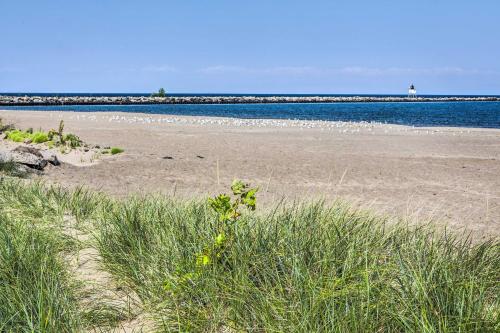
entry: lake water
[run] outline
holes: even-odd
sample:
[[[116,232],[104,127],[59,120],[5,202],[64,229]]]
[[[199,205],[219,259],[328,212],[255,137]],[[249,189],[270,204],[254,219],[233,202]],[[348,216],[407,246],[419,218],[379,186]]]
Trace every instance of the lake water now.
[[[73,111],[79,112],[88,111],[110,111],[133,112],[149,114],[159,114],[222,117],[280,119],[320,120],[331,121],[361,121],[386,123],[416,126],[439,126],[462,127],[491,128],[500,128],[500,102],[390,102],[386,103],[378,102],[376,103],[329,103],[307,104],[228,104],[224,105],[214,104],[194,104],[184,105],[178,104],[134,105],[79,105],[57,106],[24,106],[8,107],[0,106],[0,109],[11,110],[28,110]]]

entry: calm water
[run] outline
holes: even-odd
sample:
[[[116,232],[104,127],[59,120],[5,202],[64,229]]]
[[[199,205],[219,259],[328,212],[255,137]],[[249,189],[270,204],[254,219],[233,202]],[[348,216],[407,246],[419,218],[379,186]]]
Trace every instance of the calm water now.
[[[358,121],[377,122],[418,126],[443,126],[493,128],[500,128],[500,102],[431,102],[399,103],[392,102],[388,103],[345,103],[311,104],[239,104],[219,105],[215,104],[173,105],[166,104],[154,105],[81,105],[59,106],[34,106],[0,107],[0,109],[21,110],[53,110],[82,112],[87,111],[111,111],[134,112],[149,114],[158,114],[223,117],[287,119],[341,121]]]

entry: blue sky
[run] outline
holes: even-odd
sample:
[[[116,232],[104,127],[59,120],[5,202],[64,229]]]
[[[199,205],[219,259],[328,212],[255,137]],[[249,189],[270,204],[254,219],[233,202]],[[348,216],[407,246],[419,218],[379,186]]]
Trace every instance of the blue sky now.
[[[163,87],[169,92],[288,93],[404,93],[409,83],[414,82],[420,93],[453,94],[500,94],[500,1],[478,0],[350,1],[259,1],[203,1],[199,0],[159,1],[94,0],[46,1],[0,0],[0,92],[148,92]]]

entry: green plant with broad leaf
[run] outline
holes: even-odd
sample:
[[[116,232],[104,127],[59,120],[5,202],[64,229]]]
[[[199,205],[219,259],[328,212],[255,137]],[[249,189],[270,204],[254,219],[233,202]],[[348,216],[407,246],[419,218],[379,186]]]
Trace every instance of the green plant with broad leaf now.
[[[231,267],[227,265],[226,254],[234,241],[236,236],[235,230],[242,214],[242,209],[256,210],[256,194],[259,188],[251,188],[250,185],[240,180],[233,180],[231,187],[233,197],[226,194],[220,194],[212,198],[208,198],[208,205],[217,216],[216,232],[211,243],[206,245],[202,251],[196,254],[195,259],[195,271],[177,275],[173,281],[169,280],[164,283],[164,289],[170,292],[174,292],[174,286],[184,288],[187,284],[194,283],[195,280],[200,277],[204,269],[216,265],[221,268],[227,270]]]
[[[232,199],[228,194],[220,194],[213,198],[208,199],[209,205],[217,215],[218,220],[217,229],[218,233],[214,238],[214,243],[210,246],[206,247],[203,253],[199,254],[196,261],[203,265],[207,265],[214,262],[223,259],[224,251],[234,239],[235,235],[234,229],[238,220],[241,215],[241,208],[244,207],[250,210],[255,210],[256,206],[256,194],[259,188],[250,188],[249,184],[244,183],[240,180],[234,180],[231,186],[234,198]]]

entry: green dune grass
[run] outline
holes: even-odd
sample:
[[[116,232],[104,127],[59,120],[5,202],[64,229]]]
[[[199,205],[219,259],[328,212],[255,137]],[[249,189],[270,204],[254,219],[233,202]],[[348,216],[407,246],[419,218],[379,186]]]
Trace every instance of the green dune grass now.
[[[87,192],[80,190],[68,192],[56,187],[45,186],[40,183],[27,183],[7,178],[0,178],[0,332],[78,332],[97,327],[113,326],[116,322],[116,314],[119,310],[102,303],[98,299],[82,308],[81,301],[88,296],[83,290],[81,283],[72,276],[65,257],[75,252],[78,248],[78,242],[64,233],[63,216],[83,217],[86,213]],[[96,195],[91,197],[97,199]]]
[[[207,265],[198,265],[196,258],[219,232],[217,217],[205,200],[181,201],[160,196],[134,197],[123,200],[115,200],[98,193],[82,190],[70,191],[35,183],[25,183],[4,178],[0,183],[0,237],[2,256],[0,267],[2,280],[15,281],[0,285],[0,331],[36,331],[47,322],[46,331],[70,331],[90,326],[88,317],[78,306],[78,295],[57,254],[65,249],[57,228],[47,229],[43,226],[60,224],[64,215],[74,217],[82,227],[90,229],[102,260],[102,269],[110,272],[122,287],[137,294],[144,310],[154,321],[158,331],[194,332],[493,332],[499,331],[500,299],[500,242],[496,239],[480,240],[435,229],[432,225],[412,226],[402,222],[388,223],[386,219],[352,209],[341,201],[328,206],[322,203],[283,205],[264,211],[245,211],[232,227],[232,239],[220,258]],[[54,222],[49,216],[59,217]]]
[[[0,282],[0,332],[64,332],[77,331],[81,325],[76,305],[76,286],[71,284],[64,267],[57,254],[63,249],[64,243],[56,239],[48,232],[37,228],[33,228],[22,221],[6,218],[0,215]]]
[[[71,241],[63,237],[59,229],[55,227],[60,216],[58,209],[43,193],[39,186],[25,186],[20,183],[1,179],[0,184],[0,332],[66,332],[77,331],[81,326],[81,319],[76,305],[77,287],[70,278],[62,260],[59,255],[71,247]]]

